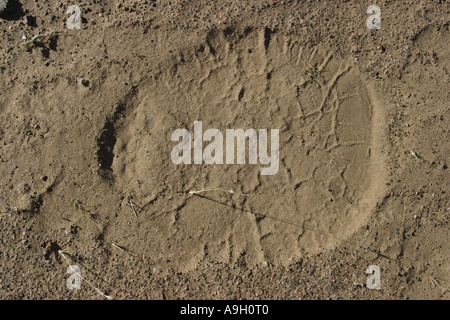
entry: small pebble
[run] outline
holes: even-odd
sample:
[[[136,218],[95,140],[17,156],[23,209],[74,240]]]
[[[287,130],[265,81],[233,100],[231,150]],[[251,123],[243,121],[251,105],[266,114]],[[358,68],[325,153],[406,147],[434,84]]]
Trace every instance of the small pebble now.
[[[87,87],[89,85],[89,81],[88,81],[85,79],[81,77],[78,77],[77,80],[78,85],[81,85]]]

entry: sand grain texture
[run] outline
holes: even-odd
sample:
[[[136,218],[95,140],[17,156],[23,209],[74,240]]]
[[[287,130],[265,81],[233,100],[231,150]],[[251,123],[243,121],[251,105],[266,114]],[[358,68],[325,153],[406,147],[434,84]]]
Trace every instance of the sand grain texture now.
[[[67,8],[58,1],[12,1],[0,19],[0,198],[0,299],[95,299],[101,296],[84,282],[81,290],[67,289],[67,264],[57,251],[62,250],[76,259],[84,276],[106,294],[123,299],[449,299],[449,224],[449,60],[448,2],[440,1],[381,2],[381,30],[368,30],[366,24],[368,2],[342,1],[138,1],[80,1],[82,29],[67,30]],[[279,171],[274,175],[261,175],[262,164],[176,165],[171,162],[172,132],[181,127],[193,132],[194,121],[202,121],[203,130],[214,128],[224,133],[228,129],[280,129]],[[368,290],[366,269],[371,265],[380,266],[382,290]],[[53,31],[55,36],[37,43],[28,51],[22,36],[48,35]],[[33,25],[22,23],[25,15],[33,19]],[[235,193],[218,190],[188,193],[218,187]]]

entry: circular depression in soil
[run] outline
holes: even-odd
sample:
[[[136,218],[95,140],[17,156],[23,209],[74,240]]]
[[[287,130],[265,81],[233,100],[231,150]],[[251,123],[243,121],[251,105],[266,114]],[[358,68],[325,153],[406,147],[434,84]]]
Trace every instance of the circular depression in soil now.
[[[152,257],[166,259],[187,268],[204,258],[226,262],[235,262],[242,258],[248,263],[266,262],[284,263],[307,252],[314,252],[333,247],[363,225],[374,205],[382,178],[377,146],[376,105],[372,94],[348,59],[338,57],[321,45],[303,47],[300,40],[267,30],[226,30],[211,31],[203,44],[183,50],[169,58],[143,82],[133,89],[107,121],[101,138],[106,146],[98,153],[101,166],[114,177],[114,187],[131,193],[135,202],[140,205],[138,232],[134,236],[135,245],[145,248]],[[194,121],[202,121],[203,131],[213,128],[225,133],[226,129],[279,129],[279,171],[274,175],[261,175],[261,164],[208,165],[204,164],[176,165],[171,161],[171,151],[177,143],[170,140],[175,129],[185,128],[193,134]],[[217,190],[194,195],[187,192],[215,187],[233,190],[234,194]]]

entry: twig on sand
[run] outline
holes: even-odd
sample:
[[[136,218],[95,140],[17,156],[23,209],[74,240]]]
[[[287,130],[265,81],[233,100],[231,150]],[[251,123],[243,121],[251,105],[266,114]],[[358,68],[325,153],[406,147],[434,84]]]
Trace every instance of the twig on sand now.
[[[115,299],[111,296],[107,295],[100,290],[100,289],[96,287],[90,282],[86,279],[78,272],[74,269],[70,263],[69,259],[73,261],[76,261],[76,259],[75,259],[66,253],[62,250],[59,250],[58,252],[64,259],[74,273],[78,276],[96,291],[103,297],[108,300],[113,300]]]
[[[202,193],[212,191],[219,191],[226,192],[232,194],[237,194],[237,193],[230,189],[227,189],[219,187],[212,187],[210,188],[206,188],[201,190],[195,191],[189,191],[188,193],[193,195]],[[246,196],[249,194],[238,194],[241,195]]]
[[[122,251],[126,252],[129,251],[129,250],[123,247],[118,245],[114,242],[112,242],[112,246],[116,247],[117,248]]]
[[[130,196],[125,197],[122,201],[122,206],[124,202],[132,209],[132,211],[136,217],[137,218],[138,218],[138,214],[137,211],[139,210],[136,210],[136,206],[132,201]],[[127,201],[124,200],[127,199]]]
[[[422,156],[420,156],[415,152],[411,150],[410,149],[410,153],[416,158],[420,160],[424,160],[420,157]]]

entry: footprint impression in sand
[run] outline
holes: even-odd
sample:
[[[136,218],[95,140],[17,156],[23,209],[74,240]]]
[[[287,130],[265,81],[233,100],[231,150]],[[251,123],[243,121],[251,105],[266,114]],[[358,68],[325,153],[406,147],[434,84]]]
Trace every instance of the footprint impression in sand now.
[[[301,40],[270,31],[248,29],[241,31],[227,29],[210,32],[204,43],[181,51],[166,61],[147,79],[133,89],[107,121],[100,139],[99,156],[100,166],[111,175],[117,188],[133,190],[145,208],[140,215],[139,240],[149,244],[147,251],[153,256],[167,258],[185,268],[206,257],[225,262],[233,262],[244,257],[249,264],[264,261],[282,263],[308,252],[314,252],[333,247],[361,227],[368,217],[379,195],[383,179],[378,143],[380,133],[375,98],[348,59],[338,57],[321,45],[303,47]],[[192,133],[195,121],[202,121],[203,131],[214,128],[224,132],[228,129],[279,129],[279,171],[274,175],[261,175],[260,165],[242,164],[207,165],[203,164],[173,164],[170,154],[176,143],[170,140],[173,131],[184,127]],[[219,186],[234,192],[212,191],[194,195],[187,192]],[[203,147],[210,143],[204,140]]]

